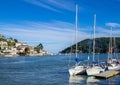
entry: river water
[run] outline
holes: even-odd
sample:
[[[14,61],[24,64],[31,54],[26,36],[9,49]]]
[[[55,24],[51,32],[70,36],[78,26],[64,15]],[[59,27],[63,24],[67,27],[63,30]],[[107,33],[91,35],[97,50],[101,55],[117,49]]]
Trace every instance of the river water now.
[[[0,85],[107,85],[119,85],[120,83],[120,77],[119,75],[105,80],[103,79],[96,79],[93,77],[82,76],[78,76],[70,77],[68,71],[68,67],[74,65],[75,61],[75,57],[73,54],[70,58],[70,55],[58,55],[54,56],[49,56],[33,57],[29,57],[25,56],[19,57],[10,58],[4,57],[0,57]],[[95,60],[99,61],[103,61],[107,59],[107,55],[105,54],[98,54],[97,56],[96,54]],[[88,54],[80,54],[79,57],[82,58],[87,59],[88,55]],[[89,55],[90,57],[90,62],[92,59],[92,55]],[[118,55],[119,56],[120,58],[120,55]]]

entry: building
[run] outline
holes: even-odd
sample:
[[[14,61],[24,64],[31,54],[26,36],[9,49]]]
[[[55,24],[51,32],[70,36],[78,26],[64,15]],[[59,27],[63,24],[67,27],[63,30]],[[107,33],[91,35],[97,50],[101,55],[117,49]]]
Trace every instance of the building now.
[[[18,53],[23,53],[24,52],[26,47],[28,47],[28,45],[21,45],[17,47]]]
[[[0,41],[0,48],[1,50],[9,48],[8,47],[8,43],[4,41]]]
[[[6,38],[1,34],[0,34],[0,38]]]
[[[7,41],[10,42],[15,42],[14,39],[10,38],[7,38]]]
[[[17,49],[13,47],[9,48],[11,49],[7,49],[3,50],[4,55],[7,56],[16,56],[17,54]]]
[[[23,46],[27,45],[27,44],[19,42],[18,43],[17,42],[15,46],[17,47],[19,46]]]

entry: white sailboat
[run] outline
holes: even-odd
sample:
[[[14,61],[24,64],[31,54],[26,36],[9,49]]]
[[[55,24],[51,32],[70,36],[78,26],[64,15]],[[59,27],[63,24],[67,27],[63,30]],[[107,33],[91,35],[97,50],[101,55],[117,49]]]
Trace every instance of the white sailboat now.
[[[114,40],[114,48],[112,42],[112,28],[111,26],[110,37],[109,48],[108,57],[107,64],[108,70],[116,70],[120,68],[120,66],[119,62],[116,58],[113,58],[113,54],[112,56],[113,52],[113,48],[116,49],[115,48],[115,37]],[[114,53],[114,57],[115,57],[115,52]]]
[[[94,15],[94,29],[93,42],[93,62],[91,66],[90,65],[88,69],[86,69],[87,75],[93,75],[98,74],[103,70],[102,67],[101,68],[97,62],[96,63],[94,59],[95,55],[95,30],[96,26],[95,28],[96,22],[96,15]]]
[[[82,74],[85,74],[86,70],[86,66],[82,65],[81,66],[81,62],[77,62],[76,63],[74,66],[69,69],[69,72],[70,76]],[[78,19],[78,6],[76,4],[76,61],[77,61],[77,33],[78,27],[77,29]]]

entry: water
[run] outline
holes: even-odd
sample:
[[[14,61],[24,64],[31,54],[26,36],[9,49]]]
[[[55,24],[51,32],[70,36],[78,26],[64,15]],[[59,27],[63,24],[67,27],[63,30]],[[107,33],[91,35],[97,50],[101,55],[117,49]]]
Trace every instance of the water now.
[[[82,76],[80,76],[70,77],[68,72],[68,63],[70,56],[66,55],[63,55],[59,56],[54,56],[36,57],[24,57],[8,58],[0,58],[0,85],[58,85],[56,84],[61,85],[102,85],[100,84],[104,85],[108,84],[109,85],[113,84],[114,85],[120,84],[120,77],[119,75],[106,80],[99,80],[92,77]],[[96,60],[101,61],[107,59],[107,55],[103,54],[98,54],[100,55],[96,55]],[[81,57],[85,59],[87,59],[88,55],[86,54],[82,54],[78,56]],[[75,63],[74,58],[75,57],[71,57],[71,63],[69,65],[73,65]],[[90,54],[90,56],[90,61],[92,58]]]

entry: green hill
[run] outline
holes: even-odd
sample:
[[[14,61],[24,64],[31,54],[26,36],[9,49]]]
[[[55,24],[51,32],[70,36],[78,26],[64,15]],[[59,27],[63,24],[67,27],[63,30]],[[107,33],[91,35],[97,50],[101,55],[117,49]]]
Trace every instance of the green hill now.
[[[102,37],[100,38],[96,38],[95,41],[95,53],[107,53],[109,48],[109,37]],[[83,40],[79,42],[78,43],[78,53],[92,53],[93,49],[92,50],[93,44],[93,40],[91,39],[86,39],[84,40]],[[112,41],[113,47],[114,45],[114,50],[112,50],[118,53],[119,52],[120,54],[120,37],[116,37],[115,40],[115,44],[114,42],[114,38]],[[63,50],[58,53],[75,53],[76,44],[75,46],[75,44],[71,46],[66,48]]]

